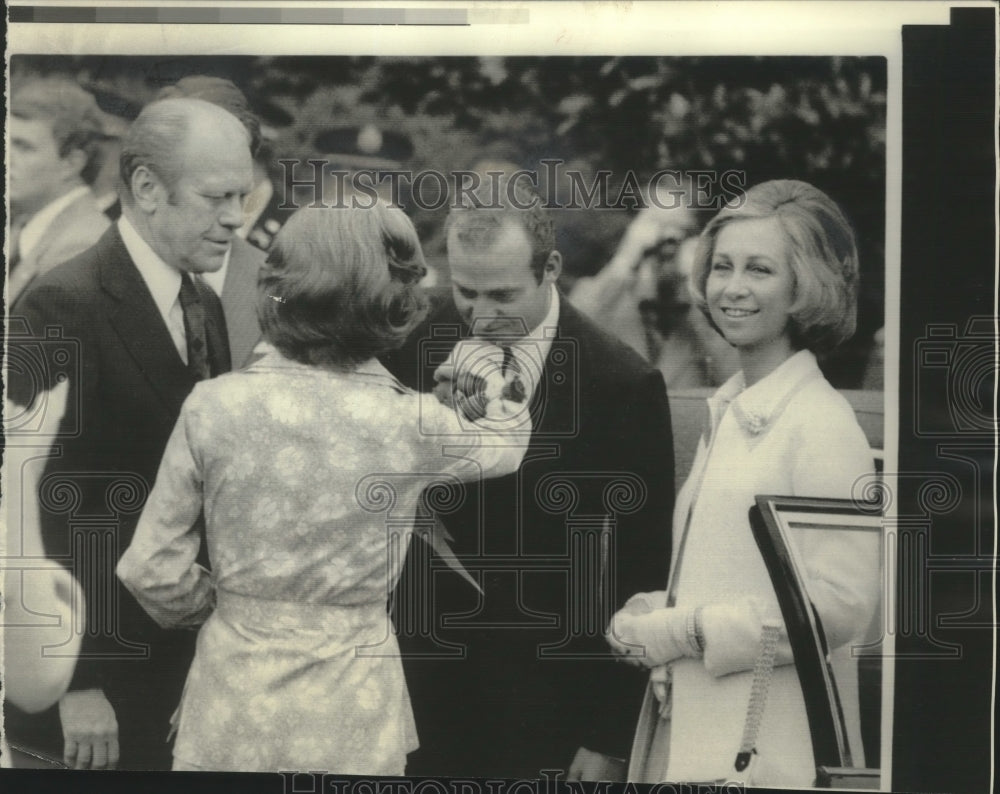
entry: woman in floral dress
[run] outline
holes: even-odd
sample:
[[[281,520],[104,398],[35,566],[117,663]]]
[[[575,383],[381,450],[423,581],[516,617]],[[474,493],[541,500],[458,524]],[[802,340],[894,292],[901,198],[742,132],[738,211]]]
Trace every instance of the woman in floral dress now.
[[[199,384],[185,403],[133,541],[118,566],[118,575],[161,626],[200,628],[196,654],[175,721],[174,768],[247,771],[318,770],[375,775],[403,774],[406,755],[418,745],[396,640],[385,608],[407,549],[421,494],[429,485],[510,473],[518,468],[524,448],[493,421],[490,431],[464,418],[475,414],[461,394],[454,409],[402,387],[378,362],[375,356],[399,345],[426,311],[418,284],[425,267],[415,231],[402,211],[380,205],[370,209],[303,209],[287,221],[260,276],[258,306],[263,332],[275,350],[249,368]],[[210,572],[196,562],[201,540],[195,525],[204,511]]]

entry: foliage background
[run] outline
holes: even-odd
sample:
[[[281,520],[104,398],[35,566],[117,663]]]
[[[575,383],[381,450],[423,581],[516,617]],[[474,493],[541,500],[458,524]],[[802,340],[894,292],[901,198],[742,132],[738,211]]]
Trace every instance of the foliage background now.
[[[415,150],[407,167],[414,170],[467,168],[485,155],[534,169],[542,158],[559,158],[585,174],[610,169],[612,196],[630,171],[642,182],[658,169],[744,171],[747,186],[772,178],[798,178],[813,183],[839,201],[855,225],[863,267],[858,335],[825,369],[839,387],[858,385],[872,335],[884,322],[886,61],[879,57],[440,57],[220,57],[14,56],[11,65],[12,80],[33,72],[67,72],[107,85],[144,103],[160,88],[188,74],[214,74],[234,79],[277,132],[273,145],[274,159],[319,156],[312,142],[319,131],[334,125],[373,123],[408,134]],[[629,210],[557,210],[558,243],[565,256],[566,280],[595,272],[607,261],[630,218]],[[430,262],[443,269],[442,211],[411,210]]]

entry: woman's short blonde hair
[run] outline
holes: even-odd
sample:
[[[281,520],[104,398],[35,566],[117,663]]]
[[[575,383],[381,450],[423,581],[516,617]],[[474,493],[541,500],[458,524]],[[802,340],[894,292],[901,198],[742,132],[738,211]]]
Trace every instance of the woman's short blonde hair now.
[[[400,209],[378,204],[371,208],[303,208],[291,216],[277,235],[259,277],[257,311],[264,337],[287,357],[304,363],[349,370],[377,355],[398,347],[427,313],[427,300],[418,284],[427,269],[414,226]]]
[[[859,265],[854,233],[849,222],[837,204],[820,190],[805,182],[793,180],[772,180],[752,187],[737,201],[723,209],[707,224],[700,237],[691,274],[690,288],[696,304],[708,316],[705,291],[717,237],[725,226],[739,220],[777,218],[785,232],[789,244],[790,262],[795,281],[795,300],[791,309],[791,339],[796,348],[807,348],[815,352],[829,351],[852,336],[856,328]]]

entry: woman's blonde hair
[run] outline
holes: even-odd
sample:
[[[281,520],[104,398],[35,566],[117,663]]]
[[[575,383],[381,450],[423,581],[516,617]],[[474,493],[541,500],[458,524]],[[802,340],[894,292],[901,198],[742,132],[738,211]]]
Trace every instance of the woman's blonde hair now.
[[[380,203],[370,208],[303,208],[290,217],[276,237],[258,280],[258,315],[265,338],[286,356],[304,363],[348,370],[375,356],[398,347],[427,313],[427,301],[418,283],[427,271],[416,231],[403,211]]]
[[[795,298],[791,311],[791,340],[796,349],[807,348],[815,352],[829,351],[852,336],[856,328],[859,265],[854,233],[849,222],[837,204],[820,190],[805,182],[793,180],[773,180],[751,187],[740,199],[722,210],[707,224],[700,237],[691,274],[690,288],[696,304],[708,316],[705,291],[718,235],[728,224],[742,220],[776,218],[785,232],[789,246],[789,263],[795,279]]]

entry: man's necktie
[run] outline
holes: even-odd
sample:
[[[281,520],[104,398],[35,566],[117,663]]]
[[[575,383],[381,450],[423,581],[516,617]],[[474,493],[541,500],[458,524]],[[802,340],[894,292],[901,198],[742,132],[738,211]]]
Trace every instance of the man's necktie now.
[[[503,357],[501,369],[501,374],[506,377],[508,371],[512,371],[515,375],[519,373],[519,368],[511,346],[509,345],[502,345],[501,348],[503,353]]]
[[[527,394],[524,382],[521,376],[522,372],[521,367],[510,345],[502,345],[503,357],[501,372],[505,380],[504,397],[515,402],[524,402]]]
[[[183,272],[179,299],[183,313],[188,362],[188,368],[197,380],[203,380],[212,377],[210,364],[206,328],[205,308],[202,303],[196,286],[189,274]]]

